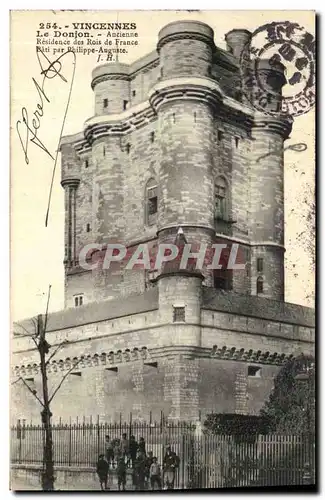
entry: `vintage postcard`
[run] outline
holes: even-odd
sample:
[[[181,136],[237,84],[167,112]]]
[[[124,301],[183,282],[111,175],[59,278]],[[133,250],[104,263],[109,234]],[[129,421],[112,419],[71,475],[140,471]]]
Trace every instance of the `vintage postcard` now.
[[[11,409],[11,489],[16,490],[179,490],[271,487],[315,489],[315,292],[315,11],[11,11]]]

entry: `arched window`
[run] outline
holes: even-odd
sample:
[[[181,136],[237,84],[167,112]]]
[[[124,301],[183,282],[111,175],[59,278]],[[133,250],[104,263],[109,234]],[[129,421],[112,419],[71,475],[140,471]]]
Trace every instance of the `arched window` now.
[[[257,294],[259,294],[263,293],[263,279],[260,275],[257,279]]]
[[[146,215],[146,225],[152,225],[156,224],[157,220],[158,208],[158,200],[157,183],[155,179],[151,179],[147,182],[145,196],[146,196],[145,205]]]
[[[226,180],[222,177],[218,177],[215,182],[215,219],[228,220],[228,188]]]

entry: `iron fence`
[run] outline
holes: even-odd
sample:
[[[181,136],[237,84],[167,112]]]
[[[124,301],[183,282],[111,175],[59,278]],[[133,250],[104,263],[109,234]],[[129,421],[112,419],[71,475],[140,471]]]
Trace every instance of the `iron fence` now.
[[[124,433],[129,437],[133,434],[138,442],[142,436],[146,444],[146,452],[152,451],[162,465],[166,444],[170,445],[180,458],[180,465],[176,478],[175,487],[180,488],[215,488],[241,486],[298,485],[304,483],[305,463],[310,463],[310,470],[314,479],[315,459],[313,440],[303,435],[294,436],[290,435],[231,436],[215,435],[206,432],[198,433],[195,425],[183,422],[167,422],[163,421],[159,423],[134,422],[109,424],[105,423],[96,423],[56,424],[52,426],[54,462],[56,466],[69,467],[95,467],[99,454],[105,453],[105,436],[109,436],[111,440],[120,439]],[[41,425],[18,425],[11,428],[11,463],[16,464],[30,464],[43,466],[43,449],[44,431]]]

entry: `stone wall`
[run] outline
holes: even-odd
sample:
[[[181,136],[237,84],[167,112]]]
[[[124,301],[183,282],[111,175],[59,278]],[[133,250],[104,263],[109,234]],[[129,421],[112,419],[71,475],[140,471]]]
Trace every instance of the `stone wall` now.
[[[60,491],[100,491],[100,487],[95,467],[55,467],[55,490]],[[12,465],[10,473],[10,489],[13,491],[34,491],[41,490],[41,471],[40,467],[31,465]],[[111,473],[109,477],[109,485],[112,490],[117,490],[117,480],[116,473]],[[132,484],[132,475],[130,470],[127,474],[127,489],[133,489]]]

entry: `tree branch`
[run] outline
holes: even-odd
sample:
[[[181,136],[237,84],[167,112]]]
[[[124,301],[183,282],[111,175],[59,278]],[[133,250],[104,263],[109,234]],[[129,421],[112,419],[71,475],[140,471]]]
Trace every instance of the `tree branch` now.
[[[14,335],[18,336],[27,337],[32,339],[34,343],[38,350],[38,345],[36,341],[37,334],[31,334],[24,326],[19,323],[16,322],[15,324],[19,326],[21,328],[26,332],[26,335],[21,334],[17,332],[15,333],[14,331]],[[33,321],[34,327],[35,325],[33,318],[30,319]]]
[[[46,365],[48,365],[50,361],[55,355],[59,350],[61,348],[70,341],[66,340],[64,340],[62,343],[57,346],[57,347],[47,360],[46,363]]]
[[[49,286],[48,293],[48,297],[46,309],[45,317],[44,332],[46,332],[48,317],[48,311],[50,299],[51,289],[51,283]]]
[[[33,323],[35,330],[35,335],[37,338],[38,334],[38,326],[37,319],[35,318],[31,318],[31,320]]]
[[[36,398],[43,408],[44,408],[44,404],[43,403],[38,397],[35,390],[34,392],[22,377],[19,377],[18,379],[11,384],[12,385],[16,384],[17,382],[21,380],[34,397]]]
[[[53,399],[67,377],[72,371],[80,362],[80,360],[78,360],[67,372],[63,377],[60,382],[58,386],[57,386],[49,400],[49,405]]]

